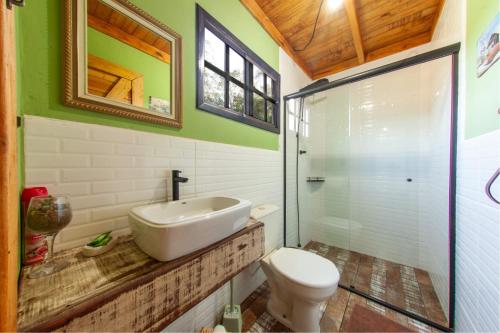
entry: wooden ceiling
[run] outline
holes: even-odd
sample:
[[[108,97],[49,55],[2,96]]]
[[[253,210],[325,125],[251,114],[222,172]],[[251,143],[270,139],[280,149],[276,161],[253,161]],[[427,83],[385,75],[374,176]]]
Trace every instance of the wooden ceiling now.
[[[101,32],[121,41],[146,53],[166,63],[170,63],[171,45],[169,41],[111,7],[98,0],[88,0],[88,5],[87,9],[88,17],[88,25],[93,28]]]
[[[426,43],[430,42],[445,0],[343,0],[338,9],[330,9],[328,0],[240,0],[273,38],[312,79],[316,79]],[[318,17],[316,31],[310,44],[305,48],[313,33],[316,17]]]

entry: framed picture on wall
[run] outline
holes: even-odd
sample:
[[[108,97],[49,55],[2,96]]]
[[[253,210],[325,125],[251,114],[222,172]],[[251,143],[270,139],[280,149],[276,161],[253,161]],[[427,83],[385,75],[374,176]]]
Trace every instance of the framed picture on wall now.
[[[477,77],[482,76],[489,68],[493,66],[496,61],[500,58],[500,43],[499,39],[500,31],[500,15],[498,12],[494,19],[483,33],[479,38],[477,44]]]

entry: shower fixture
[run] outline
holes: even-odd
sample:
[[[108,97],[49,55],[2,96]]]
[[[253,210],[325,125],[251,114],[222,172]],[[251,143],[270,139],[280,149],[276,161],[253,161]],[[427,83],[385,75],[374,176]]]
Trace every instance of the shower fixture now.
[[[300,89],[299,88],[299,93],[300,92],[315,88],[325,85],[329,83],[329,80],[325,78],[323,78],[321,79],[316,81]]]
[[[299,115],[297,123],[296,134],[296,180],[296,198],[297,220],[297,247],[301,248],[300,231],[300,210],[299,189],[299,155],[305,154],[307,152],[299,149],[300,141],[300,126],[303,121],[303,117],[304,105],[305,97],[301,97],[299,104]]]

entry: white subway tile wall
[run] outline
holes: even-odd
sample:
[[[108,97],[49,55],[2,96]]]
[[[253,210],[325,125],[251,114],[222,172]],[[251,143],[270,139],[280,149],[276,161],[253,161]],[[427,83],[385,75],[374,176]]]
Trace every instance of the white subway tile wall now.
[[[500,332],[500,206],[491,201],[486,195],[484,188],[487,181],[500,165],[500,130],[459,142],[457,180],[457,233],[456,256],[456,328],[462,332]],[[495,197],[500,199],[500,179],[492,187]]]
[[[73,219],[69,226],[61,232],[56,241],[56,250],[82,246],[97,234],[111,229],[124,234],[129,232],[127,215],[130,208],[156,200],[171,199],[171,169],[180,169],[190,182],[181,185],[181,198],[217,195],[235,196],[251,200],[254,206],[269,203],[282,207],[282,152],[207,142],[90,124],[27,116],[25,120],[25,160],[26,186],[44,185],[48,187],[50,193],[64,193],[70,197],[74,213]],[[220,317],[224,305],[230,301],[227,284],[169,326],[166,331],[196,332],[203,326],[214,325]],[[236,289],[235,300],[241,302],[266,279],[256,263],[235,278]],[[265,223],[266,251],[282,245],[283,239],[282,210],[262,219]]]
[[[425,91],[426,99],[422,101],[429,116],[425,125],[424,134],[428,138],[423,149],[425,153],[425,158],[420,160],[419,168],[425,181],[419,189],[418,198],[419,221],[418,225],[419,233],[419,266],[428,271],[443,310],[447,315],[449,311],[449,254],[446,250],[449,245],[449,205],[436,203],[448,203],[449,193],[450,130],[451,124],[450,112],[442,112],[451,109],[451,66],[447,59],[427,63],[431,70],[420,72],[421,81],[427,83],[420,88]]]
[[[240,197],[251,200],[255,205],[267,203],[282,205],[281,156],[278,151],[242,147],[166,136],[104,126],[36,117],[25,117],[25,152],[26,186],[46,185],[50,193],[67,194],[70,198],[75,217],[72,223],[60,233],[56,241],[56,248],[60,250],[82,245],[98,233],[108,230],[127,232],[127,213],[131,207],[157,200],[171,199],[170,173],[172,169],[182,169],[182,175],[189,178],[189,182],[181,185],[181,198],[214,195],[224,195]]]

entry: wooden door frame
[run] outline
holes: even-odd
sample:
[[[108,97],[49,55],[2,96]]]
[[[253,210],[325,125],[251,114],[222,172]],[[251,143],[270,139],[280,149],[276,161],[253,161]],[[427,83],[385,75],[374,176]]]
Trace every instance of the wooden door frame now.
[[[6,1],[1,1],[0,6],[0,331],[16,332],[17,297],[19,258],[19,203],[18,182],[16,101],[16,70],[14,12],[6,7]]]

